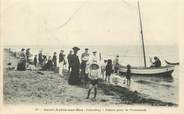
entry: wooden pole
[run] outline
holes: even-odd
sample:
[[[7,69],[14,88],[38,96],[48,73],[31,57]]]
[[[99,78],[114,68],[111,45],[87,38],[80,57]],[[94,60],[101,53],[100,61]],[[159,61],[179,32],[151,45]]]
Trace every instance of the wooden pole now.
[[[141,33],[142,45],[143,52],[144,62],[144,67],[146,67],[146,62],[145,49],[144,42],[143,31],[142,22],[140,8],[139,1],[137,1],[139,14],[140,25],[141,29]]]

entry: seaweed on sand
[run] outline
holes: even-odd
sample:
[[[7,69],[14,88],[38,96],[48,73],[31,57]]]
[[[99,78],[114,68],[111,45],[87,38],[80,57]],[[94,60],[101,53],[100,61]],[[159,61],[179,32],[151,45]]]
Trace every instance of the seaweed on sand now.
[[[110,84],[108,85],[103,83],[99,83],[99,88],[101,88],[104,92],[106,94],[111,94],[118,95],[120,97],[121,103],[126,104],[148,104],[154,106],[176,106],[178,105],[170,102],[165,102],[158,100],[146,98],[143,97],[142,94],[136,91],[131,91],[127,88],[119,86],[112,85]]]

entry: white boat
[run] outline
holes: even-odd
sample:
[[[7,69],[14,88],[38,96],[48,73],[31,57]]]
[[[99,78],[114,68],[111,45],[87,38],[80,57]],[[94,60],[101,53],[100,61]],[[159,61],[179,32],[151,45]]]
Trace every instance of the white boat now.
[[[169,65],[158,67],[147,67],[146,64],[145,48],[144,44],[143,31],[142,26],[141,13],[140,11],[139,0],[137,4],[138,4],[139,16],[140,24],[141,32],[140,30],[141,35],[142,45],[143,52],[144,62],[144,67],[135,67],[131,65],[131,73],[132,75],[147,76],[171,76],[172,72],[174,71],[175,65]],[[127,67],[125,66],[120,65],[120,73],[125,74],[127,70]]]
[[[143,67],[131,67],[131,74],[133,75],[148,76],[171,76],[171,75],[174,70],[174,66],[173,65],[169,65],[167,66],[163,66],[158,68],[146,67],[147,68]],[[120,73],[125,74],[126,74],[127,68],[126,66],[121,66],[120,69]]]

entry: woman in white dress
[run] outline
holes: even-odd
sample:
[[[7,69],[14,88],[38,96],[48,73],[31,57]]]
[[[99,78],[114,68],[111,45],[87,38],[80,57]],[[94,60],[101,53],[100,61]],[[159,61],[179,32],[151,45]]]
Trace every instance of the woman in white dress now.
[[[62,77],[63,76],[63,72],[64,66],[66,63],[65,59],[64,50],[61,50],[60,54],[59,55],[59,73]]]

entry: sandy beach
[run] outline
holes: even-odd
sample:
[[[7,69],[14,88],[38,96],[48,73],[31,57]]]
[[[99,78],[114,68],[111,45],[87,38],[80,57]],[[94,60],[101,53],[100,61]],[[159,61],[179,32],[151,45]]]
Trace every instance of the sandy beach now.
[[[32,71],[16,71],[16,69],[12,70],[8,70],[8,62],[10,62],[13,64],[11,66],[16,68],[17,63],[18,59],[13,56],[6,50],[4,50],[4,62],[3,66],[4,74],[4,82],[3,80],[4,85],[3,89],[5,90],[3,91],[4,97],[4,103],[7,104],[50,104],[73,105],[80,105],[78,104],[85,105],[140,105],[163,106],[177,106],[177,104],[169,102],[164,102],[160,100],[154,99],[145,98],[142,94],[137,91],[132,91],[125,87],[116,86],[111,84],[105,84],[103,80],[100,80],[98,90],[97,96],[96,100],[90,99],[86,99],[88,88],[83,86],[73,86],[69,85],[67,79],[68,81],[69,73],[66,71],[64,71],[64,75],[62,78],[59,74],[52,72],[54,71],[40,71],[36,70]],[[93,92],[91,96],[92,98],[93,94]]]

